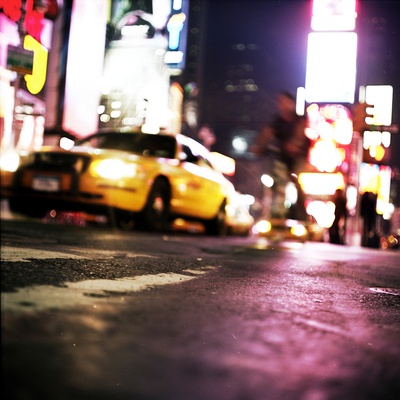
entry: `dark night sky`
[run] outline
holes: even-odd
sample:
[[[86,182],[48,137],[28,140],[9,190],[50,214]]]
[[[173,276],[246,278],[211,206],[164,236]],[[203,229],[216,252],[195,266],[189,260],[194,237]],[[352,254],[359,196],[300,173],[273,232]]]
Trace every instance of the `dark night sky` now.
[[[305,1],[273,1],[251,0],[246,1],[234,0],[230,1],[222,0],[209,0],[209,7],[207,56],[208,70],[218,72],[226,67],[226,50],[229,45],[240,43],[248,44],[253,42],[260,47],[260,58],[256,74],[267,91],[274,91],[285,89],[293,91],[299,86],[304,86],[307,43],[307,35],[309,28],[309,3]]]
[[[307,45],[307,36],[310,31],[310,0],[208,0],[207,39],[205,57],[205,80],[217,80],[226,69],[226,50],[229,45],[240,42],[258,44],[260,48],[260,62],[257,66],[258,85],[264,90],[272,95],[280,90],[287,90],[295,94],[297,87],[305,86],[305,76]],[[358,16],[355,29],[359,35],[357,85],[380,84],[391,84],[394,88],[393,123],[400,124],[400,14],[398,1],[376,1],[360,0],[358,6]],[[400,133],[393,137],[393,151],[400,156]],[[382,22],[383,17],[386,21],[384,29],[378,28],[376,22]],[[358,89],[355,96],[358,98]],[[395,159],[400,160],[396,155]]]

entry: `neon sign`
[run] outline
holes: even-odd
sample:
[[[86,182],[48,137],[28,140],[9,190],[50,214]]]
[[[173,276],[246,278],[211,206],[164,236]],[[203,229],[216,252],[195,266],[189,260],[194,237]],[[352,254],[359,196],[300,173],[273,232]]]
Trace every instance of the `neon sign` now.
[[[169,42],[168,42],[170,50],[175,50],[179,47],[180,39],[180,35],[182,30],[184,26],[184,23],[186,19],[186,15],[184,13],[180,13],[178,14],[174,14],[170,19],[167,24],[167,29],[169,33]]]
[[[170,17],[166,25],[168,32],[168,49],[165,55],[164,61],[171,68],[175,68],[179,70],[184,69],[187,35],[188,11],[188,1],[174,1],[173,6],[174,12]]]
[[[35,7],[34,0],[26,0],[25,7],[25,14],[23,23],[25,29],[27,33],[39,42],[41,42],[41,36],[43,29],[44,9],[43,11]],[[14,22],[18,22],[22,16],[22,0],[0,0],[0,10],[2,9],[5,15],[9,18]]]
[[[24,41],[24,48],[33,51],[33,65],[32,74],[25,75],[25,79],[27,83],[27,87],[30,93],[35,94],[39,93],[43,88],[46,80],[48,52],[47,49],[32,37],[30,35],[26,35]]]

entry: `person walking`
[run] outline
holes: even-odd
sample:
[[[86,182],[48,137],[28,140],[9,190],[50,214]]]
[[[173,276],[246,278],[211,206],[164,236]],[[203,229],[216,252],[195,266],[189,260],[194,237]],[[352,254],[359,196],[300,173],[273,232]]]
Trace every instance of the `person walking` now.
[[[331,227],[329,229],[329,235],[330,243],[337,244],[345,244],[345,234],[347,214],[347,202],[346,197],[342,189],[336,189],[333,199],[333,202],[335,206],[335,210],[334,213],[335,217]]]
[[[377,200],[377,195],[369,191],[367,191],[362,194],[361,199],[360,213],[363,220],[362,231],[362,246],[369,247],[379,247],[379,239],[376,230],[376,224],[377,214],[376,210]]]
[[[307,214],[304,207],[305,196],[298,182],[298,174],[303,171],[306,163],[308,153],[311,143],[305,134],[306,122],[306,118],[296,114],[296,104],[295,99],[290,93],[282,91],[277,94],[277,112],[273,117],[271,122],[262,128],[252,147],[252,152],[259,156],[274,154],[276,163],[282,164],[286,170],[286,178],[284,182],[278,182],[275,192],[284,191],[281,188],[291,181],[295,184],[298,194],[298,200],[296,205],[295,218],[301,220],[307,220]]]

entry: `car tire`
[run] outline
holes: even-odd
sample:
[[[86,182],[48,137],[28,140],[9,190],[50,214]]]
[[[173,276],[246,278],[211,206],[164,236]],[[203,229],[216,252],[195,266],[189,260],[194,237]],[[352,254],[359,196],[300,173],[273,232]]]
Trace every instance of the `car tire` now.
[[[226,235],[228,232],[228,227],[226,223],[226,202],[224,201],[221,205],[216,216],[210,220],[206,220],[204,224],[205,226],[205,231],[207,235],[217,236]]]
[[[169,182],[165,179],[159,178],[154,183],[149,193],[145,207],[139,214],[137,218],[137,224],[139,229],[154,231],[164,231],[168,230],[170,221],[170,202],[171,192]]]
[[[116,214],[114,218],[115,218],[116,226],[120,229],[124,231],[132,231],[136,227],[136,223],[134,214],[129,212],[119,211],[114,214]]]
[[[34,218],[44,218],[48,210],[44,208],[37,204],[37,202],[32,202],[34,203],[28,201],[28,205],[26,199],[22,198],[9,198],[8,203],[9,201],[9,207],[10,211]]]

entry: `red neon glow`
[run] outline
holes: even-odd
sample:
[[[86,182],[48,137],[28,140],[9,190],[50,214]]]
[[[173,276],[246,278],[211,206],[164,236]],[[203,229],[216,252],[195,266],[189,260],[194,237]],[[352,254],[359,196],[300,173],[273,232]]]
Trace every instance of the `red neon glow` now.
[[[8,17],[13,21],[16,22],[20,19],[22,14],[21,11],[22,4],[22,0],[0,0],[0,10],[3,10],[4,14]]]
[[[44,12],[40,11],[35,7],[34,0],[26,0],[25,6],[24,27],[27,33],[40,43],[44,25],[43,18],[44,20]],[[0,10],[3,10],[4,14],[13,21],[15,22],[19,21],[22,16],[22,0],[0,0]]]

